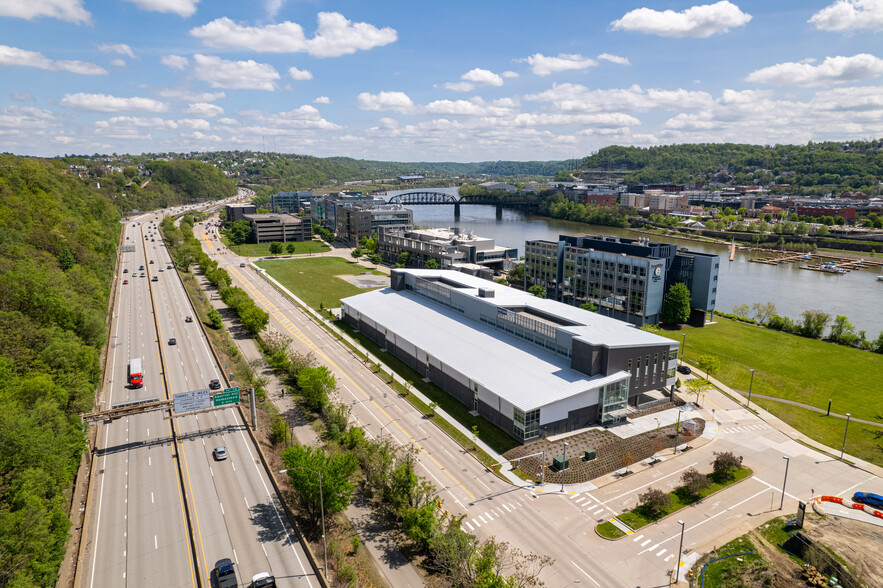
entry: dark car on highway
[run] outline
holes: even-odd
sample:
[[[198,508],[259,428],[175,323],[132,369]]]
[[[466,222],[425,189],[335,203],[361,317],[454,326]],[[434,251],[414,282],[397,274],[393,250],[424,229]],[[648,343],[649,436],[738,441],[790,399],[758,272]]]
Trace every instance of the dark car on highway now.
[[[238,583],[233,562],[228,558],[218,560],[212,574],[214,576],[215,584],[218,588],[238,588]]]
[[[220,389],[221,387],[220,381],[217,379],[212,379],[209,385],[209,388],[214,390],[216,389]]]
[[[681,365],[676,368],[679,373],[687,375],[691,374],[692,371],[690,367],[686,365]]]

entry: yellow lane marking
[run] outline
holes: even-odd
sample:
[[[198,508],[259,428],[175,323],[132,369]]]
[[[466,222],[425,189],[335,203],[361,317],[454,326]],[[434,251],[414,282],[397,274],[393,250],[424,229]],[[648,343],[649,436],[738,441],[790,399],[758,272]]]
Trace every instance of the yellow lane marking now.
[[[738,420],[734,417],[732,417],[727,409],[722,408],[704,394],[703,393],[703,398],[708,402],[709,402],[713,405],[719,410],[727,414],[728,417],[732,419],[734,423],[738,422]]]
[[[272,316],[278,320],[293,336],[306,343],[329,364],[336,369],[367,399],[387,418],[392,419],[391,415],[387,412],[349,376],[347,372],[341,368],[327,355],[313,343],[292,323],[290,328],[283,323],[277,316],[284,315],[269,299],[242,277],[244,276],[230,266],[227,271],[231,271],[234,275],[257,300],[262,303]],[[397,422],[395,421],[396,425],[404,435],[430,459],[473,499],[476,497],[446,468]]]

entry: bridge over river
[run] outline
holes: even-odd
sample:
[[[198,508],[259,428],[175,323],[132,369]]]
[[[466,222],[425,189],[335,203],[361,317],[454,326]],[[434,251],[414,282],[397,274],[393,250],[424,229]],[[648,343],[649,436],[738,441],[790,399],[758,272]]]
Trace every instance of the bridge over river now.
[[[460,205],[487,205],[496,206],[496,218],[502,218],[502,208],[511,208],[531,212],[535,211],[538,205],[538,201],[530,196],[516,195],[495,195],[463,196],[459,197],[451,193],[424,189],[425,190],[416,190],[399,193],[390,198],[389,203],[407,206],[422,205],[454,205],[454,218],[460,218]]]

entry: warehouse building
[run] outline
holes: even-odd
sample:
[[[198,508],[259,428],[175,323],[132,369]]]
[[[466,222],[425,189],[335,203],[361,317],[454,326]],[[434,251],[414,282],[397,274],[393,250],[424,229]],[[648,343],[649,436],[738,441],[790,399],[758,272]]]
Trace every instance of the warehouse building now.
[[[623,322],[454,271],[392,269],[390,287],[341,300],[342,318],[471,409],[521,442],[621,420],[661,390],[674,384],[678,342],[637,329]]]

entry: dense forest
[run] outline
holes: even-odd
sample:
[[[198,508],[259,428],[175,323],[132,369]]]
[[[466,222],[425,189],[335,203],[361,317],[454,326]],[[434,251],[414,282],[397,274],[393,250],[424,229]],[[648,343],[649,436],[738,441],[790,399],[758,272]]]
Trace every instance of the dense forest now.
[[[628,182],[643,183],[673,182],[678,183],[700,183],[716,182],[723,184],[772,186],[780,191],[814,193],[839,192],[849,190],[859,190],[871,193],[879,192],[879,183],[883,178],[883,140],[811,143],[804,145],[784,145],[768,146],[726,143],[716,144],[693,144],[671,145],[645,148],[614,146],[607,147],[584,159],[582,166],[590,170],[617,172],[633,172],[626,176]]]
[[[176,204],[204,195],[225,196],[235,192],[235,185],[208,164],[194,163],[158,165],[148,186],[133,194],[131,182],[138,174],[101,171],[82,179],[69,171],[69,162],[0,155],[0,405],[0,577],[0,586],[53,586],[68,541],[70,488],[86,444],[86,433],[78,414],[92,410],[95,390],[100,386],[100,352],[107,341],[107,308],[121,231],[120,209]]]

